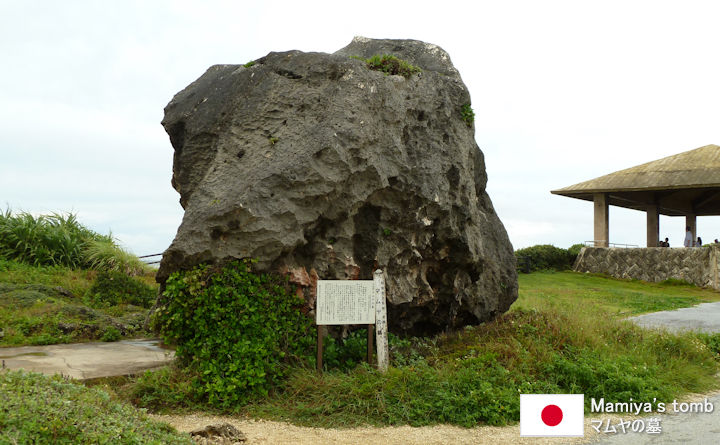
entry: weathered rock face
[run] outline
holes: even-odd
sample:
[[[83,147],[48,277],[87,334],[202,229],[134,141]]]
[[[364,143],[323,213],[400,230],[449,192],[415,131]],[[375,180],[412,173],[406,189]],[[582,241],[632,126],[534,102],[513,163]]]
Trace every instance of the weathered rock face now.
[[[474,128],[462,119],[462,107],[470,102],[470,95],[444,49],[418,41],[355,38],[351,44],[335,53],[272,52],[249,68],[242,65],[216,65],[172,99],[166,108],[163,123],[175,150],[173,182],[186,213],[175,239],[164,255],[158,276],[162,283],[172,271],[227,258],[256,258],[260,269],[288,273],[310,308],[314,307],[314,284],[317,279],[371,279],[374,268],[386,270],[390,330],[399,333],[427,334],[485,321],[507,310],[518,295],[513,248],[485,190],[487,180],[483,156],[474,140]],[[367,57],[390,53],[424,70],[407,78],[368,69],[364,62],[349,56]]]

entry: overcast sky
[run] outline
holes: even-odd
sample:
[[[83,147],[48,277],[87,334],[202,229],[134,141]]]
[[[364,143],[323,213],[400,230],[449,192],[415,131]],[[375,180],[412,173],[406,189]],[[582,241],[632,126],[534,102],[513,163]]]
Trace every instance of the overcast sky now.
[[[0,0],[0,205],[35,213],[73,211],[89,227],[104,234],[111,230],[121,243],[138,255],[162,252],[172,240],[184,213],[170,184],[173,149],[160,123],[166,103],[213,64],[241,64],[271,52],[292,50],[333,52],[349,43],[355,35],[377,38],[412,38],[436,44],[447,50],[470,91],[475,112],[476,139],[485,155],[489,179],[488,192],[515,248],[547,243],[562,247],[592,239],[592,203],[553,195],[549,191],[646,162],[709,144],[720,144],[720,1],[508,1],[442,2],[182,1],[65,1]],[[610,207],[610,242],[645,244],[645,213]],[[661,217],[661,236],[680,246],[684,233],[684,218]],[[698,233],[707,242],[720,236],[720,217],[698,218]]]

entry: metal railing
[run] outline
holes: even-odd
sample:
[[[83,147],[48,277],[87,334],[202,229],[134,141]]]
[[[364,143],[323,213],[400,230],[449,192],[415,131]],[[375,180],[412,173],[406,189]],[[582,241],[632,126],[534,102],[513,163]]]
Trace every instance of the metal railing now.
[[[138,258],[142,260],[147,264],[158,264],[162,261],[160,260],[154,260],[150,261],[148,260],[144,260],[147,258],[151,258],[160,256],[164,255],[161,253],[157,253],[159,254],[154,254],[139,256]]]
[[[610,243],[603,240],[595,240],[593,241],[584,241],[583,244],[588,247],[594,247],[600,244],[607,244],[607,247],[620,248],[637,248],[640,246],[632,244],[614,243]]]

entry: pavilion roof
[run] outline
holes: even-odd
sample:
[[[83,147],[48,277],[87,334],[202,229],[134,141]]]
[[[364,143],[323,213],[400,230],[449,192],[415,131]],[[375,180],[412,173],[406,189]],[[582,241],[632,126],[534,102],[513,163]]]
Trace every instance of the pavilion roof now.
[[[720,145],[707,145],[702,147],[612,173],[587,181],[552,191],[551,193],[591,201],[594,193],[607,193],[609,204],[639,210],[645,210],[649,204],[658,204],[660,214],[681,216],[686,214],[707,215],[720,215]]]

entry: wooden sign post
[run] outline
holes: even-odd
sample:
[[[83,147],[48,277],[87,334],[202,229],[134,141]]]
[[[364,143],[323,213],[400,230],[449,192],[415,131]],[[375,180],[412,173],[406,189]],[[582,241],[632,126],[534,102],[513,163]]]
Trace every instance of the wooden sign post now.
[[[316,362],[318,371],[322,372],[323,338],[326,331],[325,325],[342,325],[363,324],[367,325],[368,333],[368,363],[372,362],[373,340],[373,325],[378,323],[378,319],[382,320],[382,330],[379,323],[375,329],[378,349],[378,369],[384,372],[388,367],[387,324],[385,297],[385,286],[382,270],[377,270],[373,280],[317,280],[316,319],[318,337]]]
[[[382,372],[386,372],[388,368],[389,355],[387,333],[387,322],[386,299],[385,283],[383,271],[378,269],[374,274],[375,312],[375,319],[377,343],[377,349],[378,369]]]

